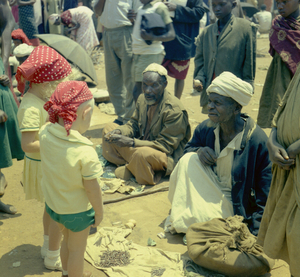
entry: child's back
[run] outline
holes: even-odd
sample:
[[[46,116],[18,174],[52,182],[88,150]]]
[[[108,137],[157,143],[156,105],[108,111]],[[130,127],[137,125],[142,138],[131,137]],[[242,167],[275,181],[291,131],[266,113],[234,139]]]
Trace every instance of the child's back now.
[[[47,204],[54,212],[61,214],[71,214],[78,213],[89,210],[92,207],[85,192],[83,184],[83,179],[89,180],[99,177],[102,173],[102,168],[97,155],[93,147],[93,143],[82,135],[77,131],[71,129],[68,137],[65,128],[57,123],[53,124],[50,123],[42,127],[40,134],[40,139],[42,163],[42,171],[43,175],[42,182],[42,186]]]

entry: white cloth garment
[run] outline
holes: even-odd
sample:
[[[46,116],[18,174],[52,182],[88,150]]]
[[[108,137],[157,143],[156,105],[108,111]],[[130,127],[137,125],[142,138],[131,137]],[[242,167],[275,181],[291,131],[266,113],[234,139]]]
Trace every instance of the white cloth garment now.
[[[243,134],[243,130],[221,151],[220,152],[219,134],[219,126],[215,130],[215,152],[218,158],[216,164],[213,168],[202,164],[199,159],[197,153],[187,153],[180,159],[170,177],[169,199],[172,204],[171,214],[167,219],[165,223],[165,231],[181,233],[186,233],[189,226],[194,223],[208,221],[214,218],[225,218],[234,215],[233,211],[233,207],[231,199],[231,171],[233,160],[234,149],[239,151]]]
[[[272,21],[272,16],[271,12],[267,11],[261,11],[255,14],[254,15],[255,19],[258,21],[259,27],[258,31],[261,33],[269,33],[270,29],[271,29]]]

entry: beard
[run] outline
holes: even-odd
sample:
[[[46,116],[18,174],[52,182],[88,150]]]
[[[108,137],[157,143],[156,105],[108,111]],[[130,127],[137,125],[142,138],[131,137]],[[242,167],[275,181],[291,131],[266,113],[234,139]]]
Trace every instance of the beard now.
[[[150,106],[154,105],[157,101],[158,100],[154,99],[149,100],[145,99],[146,102],[148,106]]]

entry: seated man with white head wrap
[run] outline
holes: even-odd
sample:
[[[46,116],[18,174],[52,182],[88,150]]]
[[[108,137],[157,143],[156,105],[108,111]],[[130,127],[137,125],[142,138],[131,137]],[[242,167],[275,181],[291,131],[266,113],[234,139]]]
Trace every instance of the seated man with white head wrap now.
[[[117,165],[125,165],[116,169],[115,176],[124,179],[129,179],[133,175],[139,184],[145,184],[156,185],[162,176],[170,174],[179,158],[183,154],[183,150],[191,135],[190,126],[188,120],[188,115],[180,100],[165,90],[167,83],[167,70],[162,66],[153,62],[144,70],[142,84],[143,93],[139,97],[136,104],[136,108],[131,118],[125,125],[121,126],[114,123],[107,124],[103,130],[103,156],[109,161]]]
[[[209,97],[208,106],[208,119],[196,127],[192,139],[187,144],[184,150],[184,155],[179,161],[171,175],[170,180],[169,199],[172,204],[171,215],[166,219],[165,230],[172,232],[185,233],[191,224],[199,222],[205,222],[215,218],[224,218],[235,215],[240,215],[244,217],[244,222],[248,224],[249,229],[253,234],[257,235],[269,191],[271,179],[271,166],[266,145],[267,137],[263,130],[257,125],[253,119],[246,115],[241,113],[242,106],[246,106],[250,101],[253,91],[252,86],[229,72],[224,72],[212,81],[207,91]]]

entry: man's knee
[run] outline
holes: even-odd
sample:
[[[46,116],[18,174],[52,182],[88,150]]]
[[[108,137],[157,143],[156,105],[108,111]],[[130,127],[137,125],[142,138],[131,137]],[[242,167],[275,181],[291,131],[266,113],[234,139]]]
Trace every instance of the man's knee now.
[[[115,123],[111,122],[112,123],[107,123],[104,127],[102,131],[102,139],[104,139],[104,136],[108,133],[118,128],[119,125]]]

